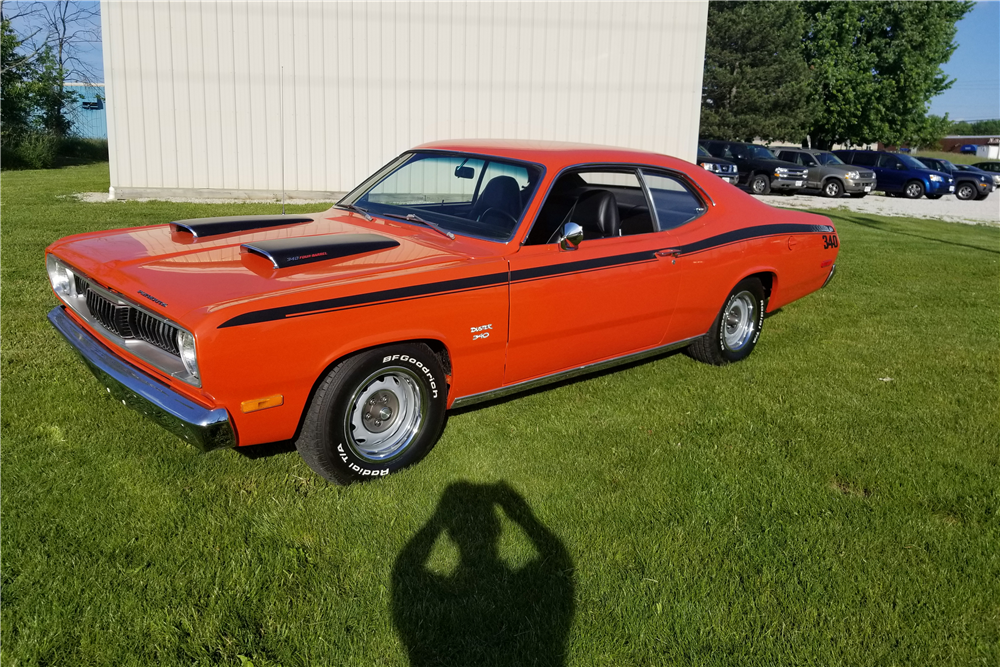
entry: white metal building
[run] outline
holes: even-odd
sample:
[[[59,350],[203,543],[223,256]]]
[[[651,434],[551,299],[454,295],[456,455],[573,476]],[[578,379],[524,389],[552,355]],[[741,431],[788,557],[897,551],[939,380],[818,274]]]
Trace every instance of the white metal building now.
[[[284,190],[294,196],[326,197],[348,190],[402,151],[425,141],[455,138],[512,138],[576,141],[648,149],[693,160],[696,152],[708,2],[463,2],[419,3],[257,2],[242,0],[197,3],[116,1],[101,2],[112,197],[179,196],[274,198]]]

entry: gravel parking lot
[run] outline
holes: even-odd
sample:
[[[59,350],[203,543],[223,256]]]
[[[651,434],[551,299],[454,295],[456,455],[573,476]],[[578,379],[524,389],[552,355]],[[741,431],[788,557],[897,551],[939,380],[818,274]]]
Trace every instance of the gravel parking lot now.
[[[952,195],[947,195],[935,201],[924,198],[916,200],[886,196],[880,193],[870,195],[861,199],[854,199],[846,197],[834,199],[824,197],[818,194],[801,194],[786,196],[775,194],[756,197],[773,206],[802,209],[807,208],[819,209],[836,208],[861,213],[867,213],[886,216],[900,216],[931,219],[968,224],[985,224],[993,226],[1000,226],[1000,191],[994,191],[985,200],[973,201],[961,201]]]

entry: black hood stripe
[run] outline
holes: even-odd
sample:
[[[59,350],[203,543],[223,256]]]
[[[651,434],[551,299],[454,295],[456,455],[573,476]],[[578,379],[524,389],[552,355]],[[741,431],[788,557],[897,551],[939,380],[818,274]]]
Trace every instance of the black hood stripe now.
[[[248,312],[226,321],[218,328],[226,328],[285,319],[292,317],[318,314],[339,310],[432,296],[445,293],[476,290],[516,282],[523,282],[655,260],[655,251],[650,250],[513,271],[510,275],[505,272],[398,288]],[[790,224],[774,224],[751,227],[722,234],[694,243],[676,247],[681,255],[695,253],[753,238],[777,235],[803,233],[830,233],[834,231],[830,225]]]

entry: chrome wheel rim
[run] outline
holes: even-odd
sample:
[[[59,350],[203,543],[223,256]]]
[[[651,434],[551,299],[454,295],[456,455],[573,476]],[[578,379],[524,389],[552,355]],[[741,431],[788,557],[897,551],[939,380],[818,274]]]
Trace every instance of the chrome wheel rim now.
[[[835,182],[829,182],[826,187],[826,193],[828,197],[833,197],[839,194],[839,185]]]
[[[345,429],[349,446],[360,457],[373,461],[383,461],[400,455],[412,442],[418,433],[429,404],[429,397],[421,388],[418,378],[408,369],[401,367],[391,367],[374,373],[361,382],[350,400]]]
[[[920,185],[912,184],[906,188],[906,194],[911,198],[918,198],[921,192]]]
[[[739,350],[747,344],[753,332],[756,312],[756,299],[749,291],[743,291],[732,298],[728,304],[722,322],[724,343],[727,349],[734,351]]]
[[[958,196],[963,199],[971,199],[974,195],[972,187],[967,185],[959,186]]]
[[[752,187],[753,191],[757,194],[763,193],[765,186],[764,180],[760,178],[756,178],[753,182]]]

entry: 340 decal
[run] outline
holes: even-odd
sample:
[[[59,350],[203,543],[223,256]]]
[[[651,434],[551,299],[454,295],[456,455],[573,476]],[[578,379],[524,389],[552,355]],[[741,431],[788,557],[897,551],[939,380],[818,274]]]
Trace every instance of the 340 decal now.
[[[835,248],[839,247],[839,241],[837,235],[833,234],[828,235],[823,235],[822,237],[824,244],[824,249]]]

